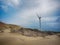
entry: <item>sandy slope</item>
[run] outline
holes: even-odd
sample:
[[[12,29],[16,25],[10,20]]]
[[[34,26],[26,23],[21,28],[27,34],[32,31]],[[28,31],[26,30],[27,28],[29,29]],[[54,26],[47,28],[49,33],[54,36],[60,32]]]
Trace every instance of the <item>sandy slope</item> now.
[[[23,36],[19,34],[11,33],[0,33],[0,45],[60,45],[60,38],[55,35],[49,36],[44,37],[46,38],[40,37],[29,37]]]

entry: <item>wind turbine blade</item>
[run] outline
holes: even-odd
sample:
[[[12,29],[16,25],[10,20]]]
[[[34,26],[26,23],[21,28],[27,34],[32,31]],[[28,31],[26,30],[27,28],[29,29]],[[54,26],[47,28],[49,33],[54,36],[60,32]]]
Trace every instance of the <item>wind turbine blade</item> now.
[[[37,17],[40,19],[41,19],[41,15],[40,17],[37,13]]]

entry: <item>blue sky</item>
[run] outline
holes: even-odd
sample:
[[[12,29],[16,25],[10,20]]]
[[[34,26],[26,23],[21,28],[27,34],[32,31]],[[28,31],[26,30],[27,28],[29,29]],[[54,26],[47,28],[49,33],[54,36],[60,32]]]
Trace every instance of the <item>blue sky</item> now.
[[[41,16],[42,18],[41,17],[42,23],[41,27],[42,25],[42,30],[56,31],[60,31],[60,7],[59,3],[60,5],[60,0],[0,0],[0,21],[10,24],[14,24],[18,25],[29,28],[35,28],[39,29],[39,18],[38,20],[37,15]]]

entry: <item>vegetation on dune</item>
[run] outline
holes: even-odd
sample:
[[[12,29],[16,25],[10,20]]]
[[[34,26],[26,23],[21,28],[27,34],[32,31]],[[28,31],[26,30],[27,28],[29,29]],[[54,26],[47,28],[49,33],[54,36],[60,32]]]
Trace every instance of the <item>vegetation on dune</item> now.
[[[15,32],[22,27],[19,26],[10,24],[6,24],[2,22],[0,22],[0,32],[4,31],[3,32],[5,31],[3,30],[10,29],[10,32]]]
[[[45,37],[45,36],[57,34],[58,32],[45,31],[41,31],[37,29],[25,28],[24,28],[20,26],[11,24],[7,24],[0,22],[0,32],[5,32],[3,31],[8,30],[12,33],[18,33],[22,35],[32,37],[32,36],[35,37],[40,36],[41,37]]]

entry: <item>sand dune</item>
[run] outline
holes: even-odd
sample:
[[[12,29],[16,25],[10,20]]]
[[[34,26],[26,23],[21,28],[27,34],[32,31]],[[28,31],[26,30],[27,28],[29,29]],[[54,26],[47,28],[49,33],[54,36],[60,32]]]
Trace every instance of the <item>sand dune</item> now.
[[[51,31],[47,32],[44,32],[40,31],[37,29],[24,28],[16,25],[8,24],[7,24],[0,22],[0,45],[60,45],[60,32],[49,32]]]
[[[60,39],[57,35],[47,36],[45,38],[41,37],[29,37],[21,35],[17,33],[0,33],[0,45],[60,45]]]

